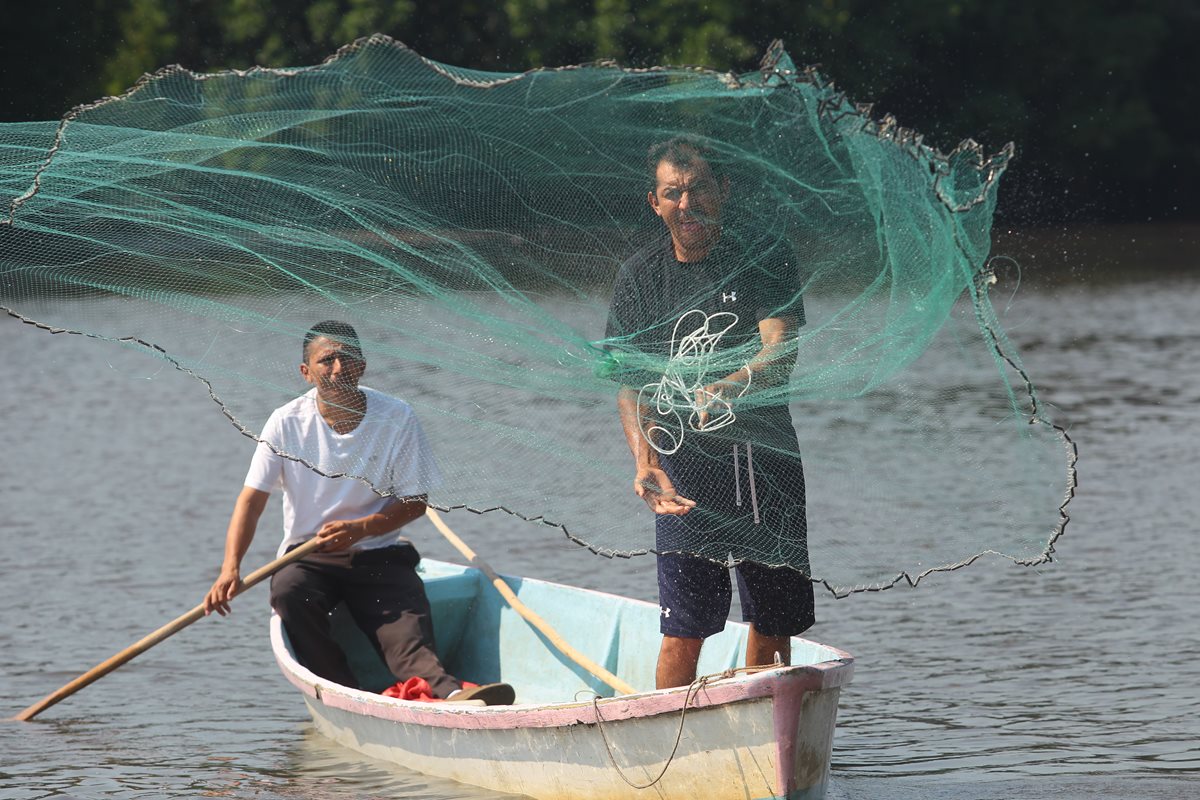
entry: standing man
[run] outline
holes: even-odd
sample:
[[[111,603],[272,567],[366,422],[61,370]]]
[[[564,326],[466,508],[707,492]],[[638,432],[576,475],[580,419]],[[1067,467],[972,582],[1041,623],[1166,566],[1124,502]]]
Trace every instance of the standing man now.
[[[273,412],[265,426],[230,521],[221,573],[204,599],[205,613],[228,614],[230,601],[241,585],[240,566],[272,490],[283,488],[284,536],[279,555],[315,536],[327,541],[320,550],[286,566],[271,578],[271,603],[283,622],[298,660],[319,676],[356,689],[358,681],[331,633],[329,614],[341,600],[397,679],[424,678],[437,698],[511,705],[515,693],[506,683],[467,688],[446,671],[436,653],[430,607],[416,568],[421,556],[397,530],[425,513],[428,491],[441,477],[417,418],[407,403],[358,384],[367,368],[356,331],[345,322],[325,321],[315,325],[304,337],[300,374],[314,388]]]
[[[624,432],[636,464],[634,491],[655,512],[662,641],[656,676],[658,688],[686,685],[695,679],[703,639],[723,630],[733,594],[729,572],[734,553],[762,552],[764,561],[796,565],[803,569],[772,568],[744,559],[736,567],[744,618],[750,622],[747,666],[790,661],[790,640],[815,622],[807,550],[804,481],[797,440],[787,405],[786,382],[795,361],[797,330],[805,321],[792,248],[775,243],[753,246],[724,219],[731,186],[712,150],[700,140],[679,136],[650,148],[647,165],[653,185],[646,198],[666,230],[622,265],[616,279],[606,335],[613,347],[626,352],[628,367],[621,371],[618,405]]]

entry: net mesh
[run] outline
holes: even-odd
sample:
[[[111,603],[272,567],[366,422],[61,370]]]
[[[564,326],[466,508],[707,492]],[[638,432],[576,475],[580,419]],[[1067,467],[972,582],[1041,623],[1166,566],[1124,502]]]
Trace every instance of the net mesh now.
[[[316,320],[341,319],[357,327],[368,366],[363,384],[407,400],[418,414],[443,475],[429,496],[435,507],[505,512],[551,527],[603,555],[633,555],[657,549],[796,567],[839,594],[895,584],[997,552],[1024,564],[1049,559],[1074,486],[1074,445],[1046,415],[988,300],[990,221],[1010,148],[988,158],[971,141],[944,155],[889,118],[875,120],[812,70],[799,71],[776,45],[757,72],[736,75],[676,67],[633,70],[605,64],[507,74],[476,72],[434,63],[384,36],[354,42],[317,67],[195,74],[174,66],[146,78],[124,95],[76,109],[60,122],[0,125],[0,298],[9,313],[30,321],[139,347],[201,378],[230,420],[255,437],[271,411],[306,388],[297,375],[301,338]],[[634,494],[634,463],[618,411],[618,392],[630,392],[655,457],[695,509],[655,529],[655,514]],[[672,166],[708,185],[689,184],[682,229],[648,201],[661,195],[647,148],[683,136]],[[705,239],[704,258],[680,261],[674,244],[691,234]],[[322,471],[320,452],[286,453]],[[386,489],[365,465],[347,472]]]

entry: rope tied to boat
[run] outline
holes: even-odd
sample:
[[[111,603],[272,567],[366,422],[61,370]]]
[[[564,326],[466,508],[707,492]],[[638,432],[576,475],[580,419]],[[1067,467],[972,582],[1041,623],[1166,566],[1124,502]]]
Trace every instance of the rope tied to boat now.
[[[679,724],[672,749],[660,773],[648,783],[638,784],[631,780],[616,762],[612,747],[603,726],[605,721],[601,715],[599,705],[600,695],[593,694],[593,705],[597,728],[604,743],[610,764],[625,783],[631,787],[640,790],[652,787],[662,780],[674,759],[680,745],[688,708],[701,690],[710,683],[731,678],[740,673],[749,674],[784,666],[777,653],[777,660],[770,664],[729,668],[721,672],[699,676],[689,685],[680,714]]]

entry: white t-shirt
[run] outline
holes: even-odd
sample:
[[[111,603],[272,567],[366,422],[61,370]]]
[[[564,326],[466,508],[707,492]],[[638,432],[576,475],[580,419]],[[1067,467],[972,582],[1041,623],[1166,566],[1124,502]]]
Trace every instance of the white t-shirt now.
[[[267,493],[283,488],[284,535],[279,553],[312,537],[328,521],[358,518],[378,512],[395,497],[400,498],[426,494],[440,483],[441,477],[430,448],[412,408],[407,403],[366,387],[360,387],[366,397],[366,411],[357,428],[346,434],[337,434],[318,412],[315,388],[274,411],[264,427],[244,485]],[[403,540],[398,531],[357,541],[353,548],[371,549],[389,546]]]

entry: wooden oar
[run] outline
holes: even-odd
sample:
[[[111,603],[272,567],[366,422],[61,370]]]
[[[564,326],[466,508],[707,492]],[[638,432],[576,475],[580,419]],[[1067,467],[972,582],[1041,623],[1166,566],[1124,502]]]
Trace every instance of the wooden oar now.
[[[519,600],[514,592],[487,563],[477,556],[469,546],[452,531],[433,508],[427,508],[426,514],[443,535],[472,565],[487,575],[496,589],[516,612],[540,632],[563,654],[620,694],[635,694],[637,690],[585,656],[564,640],[548,623]]]
[[[93,668],[12,718],[17,721],[27,721],[46,709],[99,679],[204,616],[204,605],[200,604],[187,613],[155,631],[129,647]],[[314,537],[286,554],[257,570],[244,579],[242,586],[235,594],[239,594],[273,574],[286,565],[321,547],[325,542]]]

